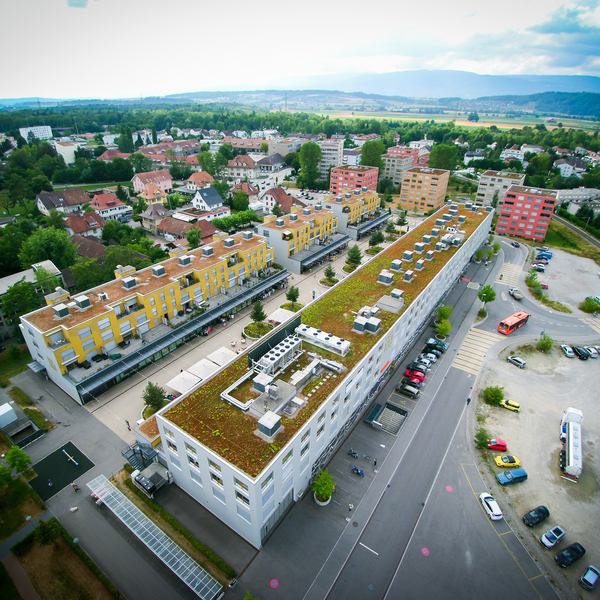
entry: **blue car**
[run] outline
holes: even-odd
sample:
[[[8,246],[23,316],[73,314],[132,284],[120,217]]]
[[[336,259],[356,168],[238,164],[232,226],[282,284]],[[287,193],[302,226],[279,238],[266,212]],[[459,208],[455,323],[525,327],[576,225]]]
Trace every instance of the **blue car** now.
[[[551,252],[542,252],[538,254],[536,258],[539,258],[552,259],[553,255]]]
[[[515,469],[500,473],[496,477],[498,482],[502,485],[506,485],[510,484],[517,483],[524,481],[529,477],[527,473],[523,468]]]

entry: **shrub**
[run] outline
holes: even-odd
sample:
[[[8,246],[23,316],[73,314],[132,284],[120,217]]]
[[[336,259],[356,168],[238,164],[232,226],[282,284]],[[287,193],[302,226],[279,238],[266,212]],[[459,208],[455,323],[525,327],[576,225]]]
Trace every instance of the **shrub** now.
[[[442,306],[438,307],[437,312],[438,320],[441,321],[448,320],[452,312],[453,307],[449,306]]]
[[[487,311],[484,306],[478,311],[478,317],[481,318],[485,318],[487,315]]]
[[[319,473],[319,474],[311,486],[316,495],[317,499],[322,502],[327,501],[332,496],[335,486],[332,477],[328,472],[326,468]]]
[[[442,320],[437,326],[437,331],[438,335],[443,336],[445,336],[449,334],[451,330],[451,326],[450,321],[446,320]]]
[[[478,249],[475,256],[477,261],[481,261],[484,255],[484,252],[482,248]]]
[[[551,351],[553,347],[554,341],[548,334],[544,333],[541,337],[536,346],[538,350],[542,352],[547,353]]]
[[[579,304],[579,309],[584,312],[592,314],[598,312],[600,309],[600,305],[591,298],[587,298]]]
[[[492,386],[494,387],[489,387],[483,390],[482,394],[483,400],[487,403],[491,405],[499,405],[504,398],[504,388],[497,386]]]
[[[489,438],[489,434],[484,428],[480,428],[476,431],[475,438],[475,444],[477,449],[482,450],[487,448]]]

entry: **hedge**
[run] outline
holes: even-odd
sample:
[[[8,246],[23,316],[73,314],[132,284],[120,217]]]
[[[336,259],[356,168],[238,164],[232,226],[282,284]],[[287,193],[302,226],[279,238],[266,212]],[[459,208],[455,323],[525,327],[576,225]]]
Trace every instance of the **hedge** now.
[[[23,410],[26,415],[32,419],[39,428],[45,433],[54,427],[50,420],[46,420],[46,418],[39,410],[28,408],[24,408]]]
[[[110,580],[99,568],[95,563],[79,545],[73,541],[72,537],[55,517],[51,517],[49,521],[55,523],[61,534],[67,543],[101,582],[112,595],[119,600],[126,600]],[[11,547],[11,552],[17,556],[21,556],[26,553],[35,541],[35,530]]]
[[[31,406],[34,404],[29,397],[18,387],[15,386],[6,392],[18,405],[22,407],[27,406]]]
[[[146,496],[143,492],[136,487],[130,479],[126,479],[124,483],[128,488],[147,504],[147,506],[157,513],[163,519],[168,523],[190,543],[194,548],[200,552],[212,562],[227,575],[233,579],[237,576],[236,572],[209,548],[200,542],[184,527],[173,517],[154,501]],[[125,468],[129,473],[133,472],[133,468],[127,464]]]

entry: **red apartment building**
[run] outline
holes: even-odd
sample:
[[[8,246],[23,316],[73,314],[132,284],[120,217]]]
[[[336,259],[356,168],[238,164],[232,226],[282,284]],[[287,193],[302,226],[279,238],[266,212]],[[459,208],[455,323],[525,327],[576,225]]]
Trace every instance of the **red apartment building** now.
[[[502,205],[499,209],[500,213],[496,229],[498,233],[518,236],[539,241],[544,240],[553,210],[557,201],[558,191],[512,185],[506,192]]]
[[[376,167],[357,165],[347,165],[338,167],[331,168],[330,191],[336,194],[340,193],[344,190],[352,190],[365,188],[369,190],[376,191],[379,169]]]
[[[414,148],[402,146],[396,146],[388,148],[387,153],[392,156],[410,156],[413,160],[412,167],[428,167],[429,150],[422,148]]]

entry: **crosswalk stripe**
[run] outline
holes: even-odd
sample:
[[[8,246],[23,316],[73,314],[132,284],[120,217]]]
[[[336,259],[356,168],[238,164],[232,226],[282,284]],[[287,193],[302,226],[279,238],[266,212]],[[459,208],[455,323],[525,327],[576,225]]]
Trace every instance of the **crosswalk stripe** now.
[[[519,276],[522,269],[522,265],[510,263],[504,263],[501,269],[496,278],[495,283],[512,287],[518,287],[519,280]],[[500,275],[502,275],[502,279],[500,279]]]
[[[580,318],[579,320],[587,325],[593,329],[597,332],[600,333],[600,319],[598,318]]]
[[[462,344],[452,366],[459,369],[472,374],[477,375],[483,363],[487,350],[503,338],[498,334],[475,329],[471,329]]]

